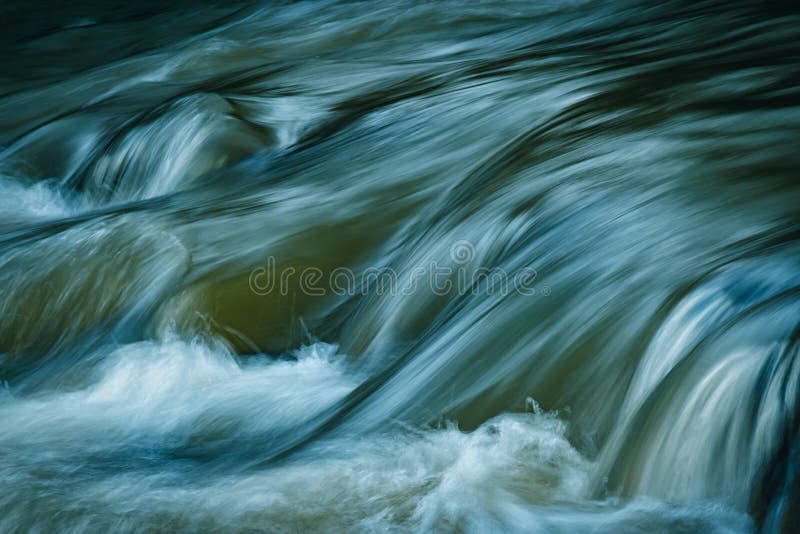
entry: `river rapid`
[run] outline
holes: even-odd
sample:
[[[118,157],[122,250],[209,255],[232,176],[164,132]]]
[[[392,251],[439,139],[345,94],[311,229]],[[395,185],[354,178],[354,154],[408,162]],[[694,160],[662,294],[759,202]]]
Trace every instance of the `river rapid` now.
[[[15,0],[0,5],[6,31],[0,46],[0,532],[39,532],[794,532],[800,516],[800,11],[789,3],[645,1],[177,3],[81,2],[33,9]]]

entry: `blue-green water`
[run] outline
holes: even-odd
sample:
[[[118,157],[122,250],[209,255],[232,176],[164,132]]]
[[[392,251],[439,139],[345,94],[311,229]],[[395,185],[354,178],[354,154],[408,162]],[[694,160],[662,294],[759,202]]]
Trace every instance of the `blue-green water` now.
[[[0,530],[7,532],[263,531],[268,532],[417,531],[454,532],[792,532],[799,512],[800,344],[800,11],[790,4],[742,2],[319,2],[224,4],[203,3],[53,6],[36,15],[21,2],[5,3],[0,105]]]

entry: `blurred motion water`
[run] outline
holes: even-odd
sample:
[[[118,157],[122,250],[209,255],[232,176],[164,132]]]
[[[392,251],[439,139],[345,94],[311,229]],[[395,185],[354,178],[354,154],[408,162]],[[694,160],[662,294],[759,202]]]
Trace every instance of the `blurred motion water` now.
[[[0,442],[0,531],[86,531],[793,532],[800,514],[800,7],[787,3],[646,1],[440,2],[134,3],[79,2],[38,12],[15,0],[0,5],[6,34],[0,38]],[[385,273],[409,291],[386,291]],[[342,276],[369,282],[341,290]],[[438,285],[427,278],[434,266],[445,274]]]

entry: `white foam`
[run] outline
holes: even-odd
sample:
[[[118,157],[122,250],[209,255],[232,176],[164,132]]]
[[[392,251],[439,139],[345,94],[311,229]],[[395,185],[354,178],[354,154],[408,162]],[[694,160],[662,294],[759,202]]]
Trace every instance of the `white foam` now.
[[[192,435],[225,432],[235,427],[237,435],[242,436],[257,432],[274,431],[297,424],[321,411],[353,389],[357,383],[355,378],[346,376],[334,354],[335,347],[323,344],[312,345],[297,351],[297,361],[273,361],[265,357],[256,357],[246,366],[240,365],[224,347],[172,339],[163,343],[145,342],[124,346],[110,354],[98,371],[96,382],[78,391],[53,393],[31,399],[14,397],[0,407],[0,444],[19,447],[74,447],[98,449],[145,443],[155,447],[173,443],[181,443]]]
[[[58,187],[54,181],[42,181],[29,184],[25,184],[12,179],[0,178],[0,221],[10,218],[17,220],[27,218],[55,218],[71,215],[80,209],[75,199],[70,195],[65,195]]]
[[[216,435],[246,442],[253,433],[280,429],[317,415],[356,386],[359,378],[350,374],[335,346],[318,343],[296,352],[296,360],[274,361],[261,356],[242,366],[224,347],[172,339],[161,343],[145,342],[125,346],[108,355],[93,383],[77,391],[52,393],[35,398],[6,397],[0,408],[0,453],[16,460],[2,463],[0,505],[11,512],[0,520],[0,527],[25,525],[34,529],[46,525],[52,513],[58,513],[64,531],[112,528],[119,531],[165,528],[189,531],[226,528],[291,531],[299,527],[312,531],[447,531],[482,532],[493,530],[536,532],[642,530],[643,525],[659,528],[748,529],[748,517],[714,506],[683,508],[652,501],[637,501],[624,507],[612,501],[590,501],[588,482],[595,464],[582,456],[566,439],[567,425],[551,413],[505,414],[490,420],[473,432],[463,432],[453,425],[429,430],[397,429],[376,435],[335,437],[320,441],[278,466],[244,470],[215,469],[207,463],[184,465],[169,462],[156,469],[131,466],[104,470],[91,462],[108,454],[124,457],[129,447],[166,446],[191,438],[212,439]],[[56,470],[60,475],[36,479],[39,471]],[[35,500],[36,514],[22,503]]]

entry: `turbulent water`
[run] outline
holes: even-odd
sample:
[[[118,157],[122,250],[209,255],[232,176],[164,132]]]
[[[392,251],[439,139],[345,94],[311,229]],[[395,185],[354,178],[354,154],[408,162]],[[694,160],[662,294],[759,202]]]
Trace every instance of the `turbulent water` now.
[[[800,9],[786,2],[610,2],[555,0],[538,2],[326,2],[215,4],[194,2],[31,6],[15,1],[0,5],[5,29],[0,45],[0,532],[256,531],[619,532],[792,532],[800,517]]]

